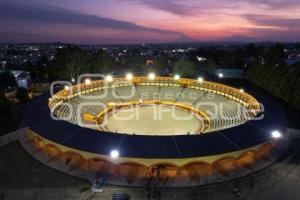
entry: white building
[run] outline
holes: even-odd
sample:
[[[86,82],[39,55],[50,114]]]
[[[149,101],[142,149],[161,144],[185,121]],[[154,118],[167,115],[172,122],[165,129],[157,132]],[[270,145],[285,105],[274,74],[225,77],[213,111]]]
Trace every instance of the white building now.
[[[25,71],[19,70],[7,70],[10,71],[12,73],[16,80],[18,88],[19,87],[21,87],[28,88],[31,82],[30,73]],[[4,72],[0,70],[0,73]]]

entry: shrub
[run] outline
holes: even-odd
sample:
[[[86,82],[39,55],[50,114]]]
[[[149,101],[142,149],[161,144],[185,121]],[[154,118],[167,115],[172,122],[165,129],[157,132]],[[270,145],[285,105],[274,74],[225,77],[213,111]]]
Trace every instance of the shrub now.
[[[19,87],[16,94],[16,98],[21,102],[24,103],[28,101],[29,99],[28,91],[24,88],[23,87]]]

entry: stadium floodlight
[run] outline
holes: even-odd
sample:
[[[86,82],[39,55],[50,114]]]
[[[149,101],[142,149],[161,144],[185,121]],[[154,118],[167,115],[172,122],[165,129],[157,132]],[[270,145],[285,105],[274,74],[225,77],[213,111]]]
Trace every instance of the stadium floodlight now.
[[[87,79],[89,78],[85,79],[85,84],[90,85],[91,83],[91,79]]]
[[[180,79],[180,75],[176,74],[174,77],[174,80],[179,80]]]
[[[133,75],[131,73],[127,73],[126,78],[128,80],[132,80],[133,79]]]
[[[107,75],[105,78],[106,81],[108,82],[112,82],[113,81],[113,77],[111,75]]]
[[[148,78],[150,80],[154,80],[156,77],[155,73],[149,73]]]
[[[65,90],[69,90],[71,88],[67,85],[65,86],[64,87]]]
[[[119,151],[117,150],[112,150],[110,153],[110,157],[114,159],[118,158],[119,156]]]
[[[275,130],[271,132],[272,137],[276,139],[283,137],[282,136],[282,134],[277,130]]]
[[[205,80],[201,77],[198,77],[198,82],[203,82]]]
[[[218,76],[219,78],[223,78],[224,77],[223,73],[219,73]]]
[[[244,89],[241,88],[239,91],[242,93],[244,92]]]

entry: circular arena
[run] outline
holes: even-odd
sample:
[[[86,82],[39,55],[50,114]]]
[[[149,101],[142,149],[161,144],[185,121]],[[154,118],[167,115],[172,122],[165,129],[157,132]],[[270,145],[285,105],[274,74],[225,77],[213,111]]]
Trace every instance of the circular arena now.
[[[205,81],[201,78],[197,80],[175,77],[156,77],[154,73],[147,76],[135,77],[131,75],[115,78],[108,76],[102,80],[93,80],[87,79],[83,83],[65,87],[53,95],[45,94],[31,101],[25,108],[24,119],[28,126],[27,135],[21,139],[22,145],[29,153],[42,162],[58,170],[83,178],[90,180],[94,179],[113,184],[133,186],[147,186],[154,183],[163,187],[204,185],[228,180],[247,175],[268,165],[276,160],[278,152],[285,146],[277,139],[285,133],[285,121],[283,113],[275,101],[262,92],[239,89],[218,83]]]

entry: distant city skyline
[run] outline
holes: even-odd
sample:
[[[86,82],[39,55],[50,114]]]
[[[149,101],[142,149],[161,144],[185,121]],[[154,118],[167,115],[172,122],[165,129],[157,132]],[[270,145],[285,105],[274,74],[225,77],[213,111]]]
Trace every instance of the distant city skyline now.
[[[80,44],[123,44],[146,43],[181,42],[202,41],[239,41],[243,42],[268,41],[293,42],[300,41],[300,0],[214,0],[209,1],[189,0],[77,0],[0,0],[0,42],[24,43],[29,42],[60,42]]]

